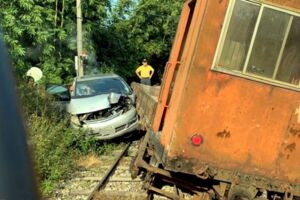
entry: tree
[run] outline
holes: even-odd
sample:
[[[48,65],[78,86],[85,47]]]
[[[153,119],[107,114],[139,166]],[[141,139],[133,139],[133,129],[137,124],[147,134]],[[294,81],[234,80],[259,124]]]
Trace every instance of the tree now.
[[[76,54],[76,14],[75,2],[70,0],[12,0],[10,1],[0,0],[1,5],[0,16],[2,26],[4,30],[4,38],[9,48],[13,63],[16,69],[17,75],[22,76],[32,66],[40,67],[44,73],[48,82],[55,82],[60,83],[69,78],[75,75],[74,64],[74,57]],[[101,23],[105,17],[107,12],[105,8],[109,6],[109,0],[90,0],[83,3],[84,10],[83,15],[85,20],[84,23],[85,49],[93,49],[94,45],[89,37],[94,27]]]
[[[180,12],[183,2],[174,0],[161,1],[157,0],[142,0],[138,1],[132,0],[119,0],[113,8],[110,17],[107,22],[107,25],[97,32],[98,37],[95,35],[95,39],[97,46],[97,53],[102,67],[107,66],[111,67],[116,72],[128,79],[132,80],[135,76],[134,71],[136,67],[140,64],[139,62],[144,58],[148,58],[154,66],[159,74],[161,76],[170,51],[172,43],[176,30]]]
[[[179,15],[183,1],[171,0],[162,1],[156,0],[122,0],[114,1],[112,6],[110,0],[88,0],[82,2],[83,20],[83,37],[84,50],[88,53],[87,72],[111,71],[115,72],[128,79],[133,79],[135,69],[143,58],[148,58],[157,71],[161,76],[165,64],[167,60],[177,25]],[[14,0],[8,1],[4,0],[0,0],[1,6],[0,13],[1,23],[4,30],[4,37],[9,47],[13,63],[19,76],[23,76],[28,69],[33,66],[39,67],[43,70],[47,82],[70,82],[70,79],[75,75],[74,64],[74,57],[76,53],[76,9],[74,0]]]

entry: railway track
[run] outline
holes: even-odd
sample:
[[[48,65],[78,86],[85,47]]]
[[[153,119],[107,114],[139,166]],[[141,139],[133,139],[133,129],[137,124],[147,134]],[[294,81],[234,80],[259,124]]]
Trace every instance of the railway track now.
[[[71,179],[64,182],[53,197],[46,199],[49,200],[144,200],[149,199],[147,192],[144,188],[144,181],[140,176],[135,179],[131,179],[130,164],[133,158],[137,154],[139,141],[134,141],[127,144],[123,149],[113,150],[112,155],[101,156],[93,162],[89,161],[87,162],[91,164],[83,163],[79,171],[73,174]],[[157,195],[153,195],[152,200],[167,200],[168,198]],[[166,186],[168,191],[173,191],[174,187]]]
[[[101,156],[93,162],[87,161],[92,164],[83,163],[79,170],[71,176],[73,177],[66,181],[62,182],[60,187],[52,197],[47,200],[70,200],[68,199],[83,200],[101,199],[105,200],[116,199],[120,200],[125,199],[144,199],[147,197],[147,193],[143,189],[143,180],[139,177],[133,180],[131,176],[129,168],[131,160],[136,154],[138,150],[138,145],[139,141],[135,141],[128,143],[122,150],[114,150],[109,156]]]
[[[87,200],[96,200],[105,199],[110,200],[119,199],[117,200],[124,199],[134,199],[147,199],[147,194],[142,189],[143,181],[139,178],[132,180],[131,175],[129,169],[130,163],[133,155],[128,154],[128,150],[131,146],[130,142],[119,154],[111,166],[93,190],[93,192],[88,196]],[[135,149],[135,146],[131,147]]]

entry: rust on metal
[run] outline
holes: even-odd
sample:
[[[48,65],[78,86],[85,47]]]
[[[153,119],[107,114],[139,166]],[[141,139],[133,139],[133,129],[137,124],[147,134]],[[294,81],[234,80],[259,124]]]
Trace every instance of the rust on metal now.
[[[227,169],[237,170],[247,174],[254,174],[276,180],[287,181],[294,184],[300,184],[300,144],[299,133],[297,109],[300,105],[298,92],[229,75],[218,72],[211,71],[211,69],[229,1],[219,1],[215,0],[209,1],[197,1],[192,24],[194,28],[188,39],[191,43],[188,50],[184,51],[183,56],[189,60],[183,60],[179,70],[181,76],[177,78],[171,100],[166,112],[162,131],[161,142],[168,151],[168,158],[180,157],[193,160],[195,168],[204,161],[209,165]],[[190,146],[190,138],[196,133],[202,133],[205,143],[197,148]],[[272,0],[271,3],[298,8],[300,1],[288,1]],[[167,95],[169,91],[164,91],[160,95]]]
[[[189,32],[190,22],[191,24],[191,19],[193,15],[193,5],[197,1],[193,0],[187,0],[189,1],[185,1],[182,11],[179,23],[173,45],[169,60],[169,61],[166,65],[165,71],[163,77],[163,81],[156,112],[155,117],[153,123],[153,129],[156,133],[160,130],[163,119],[163,115],[165,112],[167,108],[167,101],[169,94],[170,87],[172,83],[173,77],[175,71],[175,67],[177,63],[180,63],[179,58],[180,60],[180,55],[183,51],[182,46],[187,43],[187,34],[191,34]]]
[[[200,190],[201,188],[194,184],[187,181],[181,180],[183,179],[178,178],[174,175],[168,171],[160,168],[155,167],[150,165],[144,161],[143,160],[139,160],[138,164],[136,165],[144,169],[145,169],[150,173],[156,174],[163,177],[164,181],[165,179],[166,181],[177,185],[188,190],[196,192]]]
[[[279,192],[289,192],[300,197],[300,95],[299,91],[285,88],[217,71],[212,70],[218,44],[221,39],[221,32],[225,22],[225,17],[231,0],[200,0],[196,1],[186,1],[184,5],[179,26],[164,77],[157,108],[153,122],[153,131],[159,134],[159,141],[164,149],[162,156],[163,166],[170,171],[186,173],[197,175],[204,165],[209,167],[204,173],[205,177],[232,183],[250,183],[257,187]],[[257,2],[300,13],[300,0],[254,0],[250,2]],[[197,146],[191,144],[191,138],[196,134],[200,134],[205,142],[201,145]],[[138,165],[155,173],[161,173],[168,177],[161,169],[153,168],[140,161]],[[175,63],[179,63],[178,72],[174,69]],[[181,75],[175,77],[176,73]]]
[[[300,12],[300,4],[299,0],[261,0],[262,3],[269,4],[279,7],[294,11],[299,12]]]
[[[152,125],[157,105],[160,88],[159,86],[150,86],[139,84],[135,82],[131,84],[131,86],[135,93],[137,97],[136,104],[136,108],[140,118],[141,129],[148,130],[152,129]]]
[[[219,132],[215,135],[217,135],[217,137],[224,138],[230,138],[231,134],[229,130],[228,132],[225,128],[224,130]]]
[[[169,192],[163,190],[150,185],[149,185],[147,189],[154,192],[169,198],[173,200],[184,200],[184,198],[181,198],[179,195]]]

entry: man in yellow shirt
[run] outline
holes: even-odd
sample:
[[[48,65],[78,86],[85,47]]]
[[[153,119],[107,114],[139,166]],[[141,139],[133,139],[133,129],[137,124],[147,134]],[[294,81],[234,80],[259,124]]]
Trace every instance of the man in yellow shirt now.
[[[141,66],[140,66],[136,69],[136,73],[139,78],[140,78],[140,82],[143,84],[147,85],[151,85],[151,79],[153,75],[154,71],[154,69],[149,65],[148,64],[146,59],[144,59]]]

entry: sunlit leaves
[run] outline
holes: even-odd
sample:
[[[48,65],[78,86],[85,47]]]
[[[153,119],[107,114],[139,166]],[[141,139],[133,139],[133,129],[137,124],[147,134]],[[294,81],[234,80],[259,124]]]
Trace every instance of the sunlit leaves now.
[[[83,48],[88,54],[88,71],[114,71],[127,78],[135,77],[134,70],[142,58],[148,58],[156,69],[163,68],[167,59],[175,32],[181,8],[183,1],[173,0],[167,0],[163,1],[155,0],[87,0],[82,2],[83,26]],[[2,26],[5,32],[5,39],[10,50],[14,64],[21,76],[32,66],[36,66],[41,67],[46,77],[45,80],[52,82],[61,82],[66,79],[75,75],[74,64],[74,57],[77,53],[76,48],[76,1],[72,0],[0,0],[0,15]]]
[[[134,69],[140,64],[141,59],[148,58],[158,71],[162,71],[171,49],[172,41],[175,34],[181,8],[183,1],[171,0],[162,1],[156,0],[119,0],[114,3],[110,18],[107,19],[107,26],[100,28],[96,31],[101,34],[95,35],[95,40],[98,46],[97,51],[101,66],[103,69],[107,66],[114,68],[114,71],[127,78],[131,79],[135,77]]]
[[[0,14],[1,24],[4,30],[4,38],[8,46],[16,70],[21,77],[30,67],[35,66],[40,67],[43,71],[47,81],[52,82],[61,82],[67,77],[71,77],[75,75],[74,62],[74,56],[77,54],[76,49],[76,1],[72,0],[9,0],[0,0],[1,9]],[[95,27],[99,25],[101,21],[105,22],[106,10],[110,0],[90,0],[88,1],[82,1],[83,14],[84,20],[83,24],[84,40],[84,49],[93,50],[95,45],[91,39],[91,33],[95,31]]]
[[[34,1],[32,0],[19,0],[21,1],[17,1],[19,2],[19,6],[25,10],[29,10],[27,11],[31,10],[34,4]]]
[[[65,30],[63,30],[59,29],[58,32],[58,36],[59,40],[63,41],[67,38],[67,34]]]

